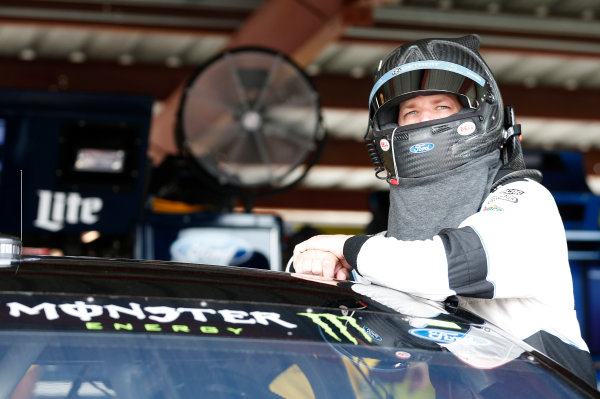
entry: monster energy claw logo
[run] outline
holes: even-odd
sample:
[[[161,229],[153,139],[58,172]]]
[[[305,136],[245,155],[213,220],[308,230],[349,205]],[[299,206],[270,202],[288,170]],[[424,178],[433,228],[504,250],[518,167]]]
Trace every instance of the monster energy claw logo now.
[[[356,339],[350,332],[349,327],[355,329],[367,342],[371,343],[373,338],[357,323],[356,319],[350,316],[338,316],[333,314],[325,313],[318,314],[312,313],[297,313],[301,316],[305,316],[309,318],[322,329],[323,332],[340,343],[343,340],[335,332],[331,325],[344,337],[349,341],[355,345],[359,345]]]

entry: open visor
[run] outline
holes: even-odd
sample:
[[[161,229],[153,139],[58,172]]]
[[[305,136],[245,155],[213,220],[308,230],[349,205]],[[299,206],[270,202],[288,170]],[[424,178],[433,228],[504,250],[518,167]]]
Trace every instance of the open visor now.
[[[402,65],[392,69],[383,75],[375,84],[370,94],[369,102],[370,106],[370,118],[377,128],[382,128],[389,123],[397,123],[398,107],[400,102],[418,95],[441,93],[449,93],[457,95],[464,108],[476,109],[488,95],[489,89],[488,84],[482,76],[460,65],[443,61],[420,61]]]

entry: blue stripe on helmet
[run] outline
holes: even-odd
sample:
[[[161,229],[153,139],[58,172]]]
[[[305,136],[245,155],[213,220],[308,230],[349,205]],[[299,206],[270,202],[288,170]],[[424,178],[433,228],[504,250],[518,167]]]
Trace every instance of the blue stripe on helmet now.
[[[377,80],[369,96],[369,107],[376,91],[388,81],[394,77],[404,73],[416,70],[433,69],[444,70],[457,73],[471,79],[481,86],[485,86],[485,79],[481,76],[473,71],[463,66],[454,63],[443,61],[430,60],[428,61],[419,61],[405,64],[394,68],[390,70]]]

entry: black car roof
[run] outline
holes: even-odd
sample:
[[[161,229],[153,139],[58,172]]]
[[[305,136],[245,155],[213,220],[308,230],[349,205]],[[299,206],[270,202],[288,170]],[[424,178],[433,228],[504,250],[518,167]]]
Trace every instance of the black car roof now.
[[[348,297],[348,291],[335,285],[295,278],[287,273],[237,267],[188,264],[170,262],[79,257],[25,256],[13,261],[11,265],[0,269],[0,291],[11,291],[54,294],[108,295],[141,296],[179,298],[198,298],[222,300],[245,300],[253,299],[261,302],[286,303],[308,305],[323,305]]]
[[[25,293],[49,295],[106,296],[217,300],[337,308],[344,306],[351,308],[367,308],[371,310],[398,313],[387,306],[351,289],[354,283],[266,270],[227,266],[217,266],[156,261],[78,257],[32,256],[20,256],[9,265],[0,268],[0,293]],[[449,301],[444,307],[463,322],[479,324],[483,320],[457,308]],[[412,298],[424,304],[428,301]]]

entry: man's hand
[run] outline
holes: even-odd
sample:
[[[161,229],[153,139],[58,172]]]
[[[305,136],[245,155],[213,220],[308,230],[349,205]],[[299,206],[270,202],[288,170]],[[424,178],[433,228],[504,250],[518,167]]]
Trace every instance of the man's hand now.
[[[343,254],[343,247],[346,240],[352,236],[346,235],[317,235],[297,245],[294,249],[293,262],[293,266],[296,272],[300,273],[317,275],[329,278],[334,278],[344,280],[349,278],[352,268],[346,261]]]

